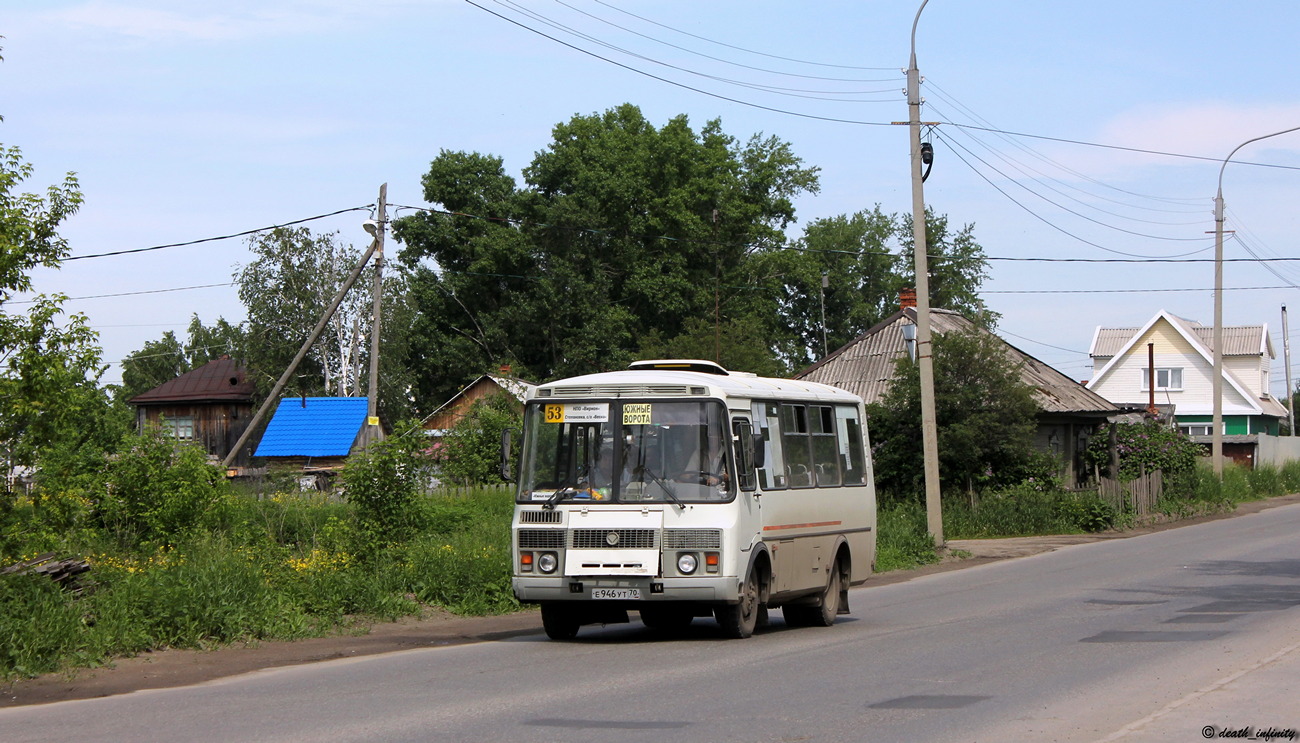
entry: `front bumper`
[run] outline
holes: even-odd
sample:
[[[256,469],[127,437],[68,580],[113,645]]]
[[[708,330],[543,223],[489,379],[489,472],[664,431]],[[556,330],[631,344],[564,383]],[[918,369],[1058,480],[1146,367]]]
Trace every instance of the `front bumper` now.
[[[538,576],[515,576],[512,581],[515,596],[521,601],[527,603],[558,601],[592,601],[592,588],[635,588],[640,590],[641,599],[623,603],[630,606],[639,603],[682,602],[709,604],[721,604],[736,603],[739,599],[739,581],[736,577],[704,576],[685,578],[572,576],[545,577]]]

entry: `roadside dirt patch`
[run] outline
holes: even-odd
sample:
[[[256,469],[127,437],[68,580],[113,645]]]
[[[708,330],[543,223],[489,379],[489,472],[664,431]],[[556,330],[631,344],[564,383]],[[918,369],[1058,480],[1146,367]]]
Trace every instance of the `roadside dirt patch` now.
[[[207,651],[166,649],[117,660],[104,668],[84,669],[20,680],[0,687],[0,708],[108,696],[142,690],[185,686],[262,669],[405,650],[486,641],[541,632],[540,614],[534,610],[494,617],[461,617],[433,609],[423,616],[363,628],[364,634],[341,634],[295,641],[271,641],[245,646],[229,646]],[[1167,529],[1238,516],[1300,502],[1300,493],[1240,505],[1234,512],[1208,515],[1129,530],[1091,535],[1048,536],[981,540],[949,540],[947,555],[940,562],[913,570],[882,573],[871,578],[870,585],[884,585],[1001,560],[1037,554],[1076,544],[1107,539],[1129,538]]]

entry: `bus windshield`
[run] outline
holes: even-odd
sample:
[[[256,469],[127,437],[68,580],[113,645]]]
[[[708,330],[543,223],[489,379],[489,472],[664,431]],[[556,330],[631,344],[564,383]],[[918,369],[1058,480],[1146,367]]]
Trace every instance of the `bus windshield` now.
[[[520,501],[544,502],[550,506],[567,501],[598,502],[665,502],[679,505],[691,502],[723,501],[731,499],[735,492],[725,411],[718,401],[640,402],[614,400],[597,402],[536,402],[529,405],[525,418],[525,435],[520,482]]]

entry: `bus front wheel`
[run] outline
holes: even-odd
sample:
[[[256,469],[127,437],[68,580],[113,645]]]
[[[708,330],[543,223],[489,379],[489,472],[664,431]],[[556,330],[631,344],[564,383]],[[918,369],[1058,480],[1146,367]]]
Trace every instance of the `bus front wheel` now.
[[[576,637],[581,623],[571,607],[563,604],[546,603],[541,605],[541,614],[544,631],[549,638],[555,640],[570,640]]]
[[[715,609],[715,617],[727,636],[738,639],[748,638],[753,634],[761,608],[757,570],[753,569],[749,574],[743,586],[739,600],[736,604],[722,606]]]

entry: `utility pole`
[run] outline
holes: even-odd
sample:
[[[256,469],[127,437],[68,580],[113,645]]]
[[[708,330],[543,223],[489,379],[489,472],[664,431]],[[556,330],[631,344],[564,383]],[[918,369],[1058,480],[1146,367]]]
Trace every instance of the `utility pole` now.
[[[1288,319],[1286,306],[1282,305],[1281,311],[1282,321],[1283,342],[1286,392],[1287,398],[1286,405],[1288,412],[1288,428],[1290,436],[1295,436],[1294,393],[1293,393],[1289,350]]]
[[[222,463],[222,468],[228,468],[251,436],[259,423],[271,406],[278,403],[280,393],[338,309],[349,291],[359,278],[365,266],[377,249],[377,242],[372,242],[336,294],[330,305],[322,315],[294,358],[274,386]]]
[[[377,413],[381,325],[382,283],[382,271],[384,263],[383,251],[387,221],[386,214],[386,197],[387,183],[380,186],[377,211],[377,222],[372,233],[375,247],[375,270],[372,307],[372,322],[370,346],[367,425],[373,441],[382,439],[383,434]]]
[[[1211,454],[1213,471],[1217,479],[1221,479],[1223,472],[1223,422],[1222,405],[1223,383],[1222,358],[1223,268],[1224,201],[1222,191],[1223,176],[1228,163],[1238,150],[1248,144],[1294,131],[1300,131],[1300,127],[1293,127],[1284,130],[1250,139],[1234,148],[1224,160],[1218,178],[1218,187],[1214,201],[1215,237],[1215,274],[1213,347],[1213,372],[1212,389],[1213,401],[1212,444]]]
[[[938,548],[944,545],[938,460],[937,421],[934,388],[927,247],[920,134],[920,76],[916,61],[916,31],[920,16],[928,0],[923,0],[914,20],[911,36],[911,53],[907,76],[907,93],[909,116],[914,252],[917,304],[916,308],[917,354],[920,375],[925,492],[927,526]]]

